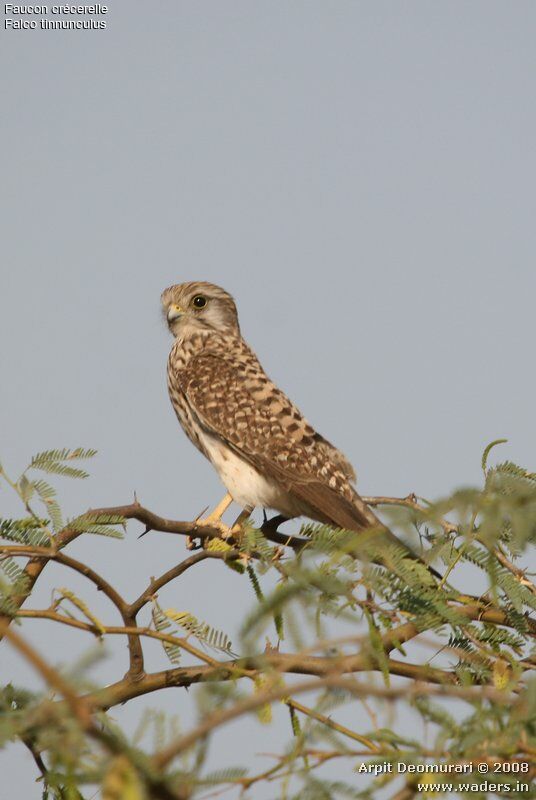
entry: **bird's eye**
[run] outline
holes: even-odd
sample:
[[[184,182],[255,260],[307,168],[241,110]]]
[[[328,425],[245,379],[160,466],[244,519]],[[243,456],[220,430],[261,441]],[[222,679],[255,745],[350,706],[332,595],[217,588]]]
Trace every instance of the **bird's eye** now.
[[[192,304],[195,308],[200,309],[205,307],[207,303],[207,299],[203,296],[202,295],[198,295],[193,298],[192,303]]]

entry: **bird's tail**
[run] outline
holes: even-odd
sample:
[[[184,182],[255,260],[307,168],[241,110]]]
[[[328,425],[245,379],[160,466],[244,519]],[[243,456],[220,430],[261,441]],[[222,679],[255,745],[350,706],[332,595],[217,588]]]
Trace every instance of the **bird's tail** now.
[[[293,485],[293,492],[306,502],[311,510],[309,516],[322,522],[347,530],[351,530],[360,533],[357,550],[362,552],[365,557],[368,543],[372,544],[378,553],[378,557],[373,559],[387,567],[389,559],[381,557],[382,546],[396,546],[399,550],[403,550],[406,556],[423,564],[434,577],[441,579],[442,575],[397,538],[387,526],[379,519],[371,508],[363,500],[357,492],[353,492],[352,501],[346,498],[321,482],[312,482],[307,484]]]
[[[403,550],[406,557],[410,558],[423,564],[435,578],[442,579],[442,575],[434,568],[428,564],[408,546],[399,539],[376,515],[370,507],[363,500],[357,492],[354,492],[353,504],[356,510],[359,520],[365,519],[368,525],[360,528],[360,538],[359,543],[361,547],[367,544],[367,540],[376,546],[381,551],[382,545],[389,546],[396,546],[399,550]]]
[[[399,549],[403,549],[407,557],[424,564],[434,577],[441,579],[441,575],[408,547],[399,540],[364,501],[356,491],[352,489],[352,494],[350,499],[320,480],[309,478],[297,481],[294,474],[291,479],[285,469],[266,459],[263,463],[265,471],[298,501],[303,515],[329,525],[360,533],[356,556],[361,551],[365,558],[367,540],[376,545],[380,555],[373,560],[389,568],[388,558],[381,558],[381,548],[395,545]]]

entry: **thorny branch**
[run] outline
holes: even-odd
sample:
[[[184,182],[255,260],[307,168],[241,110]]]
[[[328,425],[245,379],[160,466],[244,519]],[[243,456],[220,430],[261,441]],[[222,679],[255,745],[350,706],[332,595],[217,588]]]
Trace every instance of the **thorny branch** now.
[[[79,697],[59,675],[19,634],[9,628],[10,617],[0,618],[0,632],[63,698],[84,731],[112,753],[123,752],[122,747],[112,735],[96,724],[95,713],[163,688],[186,687],[206,681],[233,681],[265,675],[306,675],[314,678],[287,686],[275,685],[210,715],[191,731],[177,738],[155,756],[154,767],[161,771],[176,757],[228,722],[278,700],[344,736],[364,744],[370,753],[382,753],[381,747],[360,734],[338,723],[315,709],[305,706],[290,696],[324,688],[339,688],[358,698],[376,697],[391,701],[414,696],[446,696],[472,700],[477,695],[500,704],[517,702],[515,694],[488,686],[459,687],[455,671],[397,660],[391,657],[392,651],[415,639],[423,631],[410,621],[391,629],[380,638],[385,657],[381,665],[366,647],[354,654],[316,655],[311,652],[285,653],[272,650],[243,658],[216,660],[192,644],[187,637],[180,637],[137,624],[137,615],[158,591],[196,565],[208,559],[227,561],[240,557],[240,535],[232,533],[224,537],[228,550],[222,551],[205,549],[210,540],[222,539],[222,527],[202,523],[167,519],[151,512],[136,501],[128,505],[90,510],[88,517],[106,515],[135,519],[146,526],[146,532],[157,531],[193,537],[201,542],[202,548],[158,577],[152,578],[144,591],[131,602],[122,597],[108,581],[92,568],[61,551],[83,531],[65,529],[53,537],[51,548],[16,545],[0,546],[0,557],[28,557],[24,570],[28,581],[28,592],[13,599],[19,608],[18,617],[44,619],[85,631],[99,637],[117,635],[128,638],[129,668],[124,678],[103,689]],[[107,597],[120,615],[123,626],[97,625],[60,613],[53,607],[46,609],[20,609],[47,563],[52,560],[82,575]],[[142,642],[143,638],[152,638],[179,647],[201,663],[147,674],[144,670]],[[508,615],[487,599],[461,595],[456,602],[448,601],[466,619],[512,628]],[[298,553],[309,543],[306,538],[280,533],[278,526],[284,519],[276,518],[263,524],[260,529],[269,541]],[[371,682],[358,682],[352,675],[386,670],[391,674],[412,680],[399,687],[381,689]],[[149,769],[144,776],[155,797],[178,800],[189,795],[170,787],[163,778]],[[426,509],[413,494],[404,498],[368,497],[363,499],[371,506],[399,505],[425,515]],[[499,562],[532,592],[536,591],[523,570],[512,564],[501,550],[495,550]],[[277,773],[284,762],[254,778],[242,779],[243,788]],[[446,534],[455,536],[459,529],[448,520],[437,519]],[[40,754],[30,749],[42,772],[45,767]],[[536,634],[536,622],[527,618],[532,635]],[[409,785],[401,793],[411,790]]]

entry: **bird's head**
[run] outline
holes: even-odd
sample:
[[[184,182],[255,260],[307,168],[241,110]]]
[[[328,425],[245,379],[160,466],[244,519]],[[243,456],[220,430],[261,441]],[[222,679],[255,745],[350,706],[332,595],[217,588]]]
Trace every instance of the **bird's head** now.
[[[239,333],[239,326],[236,305],[231,295],[221,288],[208,282],[188,282],[169,287],[162,294],[161,298],[163,310],[169,328],[175,337],[183,336],[190,332],[204,330],[231,333]]]

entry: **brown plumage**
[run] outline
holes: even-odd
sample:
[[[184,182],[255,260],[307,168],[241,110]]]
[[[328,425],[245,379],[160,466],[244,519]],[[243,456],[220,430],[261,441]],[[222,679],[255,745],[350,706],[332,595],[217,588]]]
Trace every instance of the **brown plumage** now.
[[[347,529],[358,531],[372,527],[383,530],[388,539],[398,543],[354,489],[355,473],[352,466],[343,454],[313,428],[290,400],[267,376],[254,353],[241,336],[236,308],[233,298],[221,288],[206,282],[191,282],[170,287],[162,293],[162,303],[169,327],[176,338],[168,359],[168,383],[170,398],[181,425],[192,442],[213,464],[234,500],[248,511],[255,507],[273,508],[287,518],[301,516]]]

